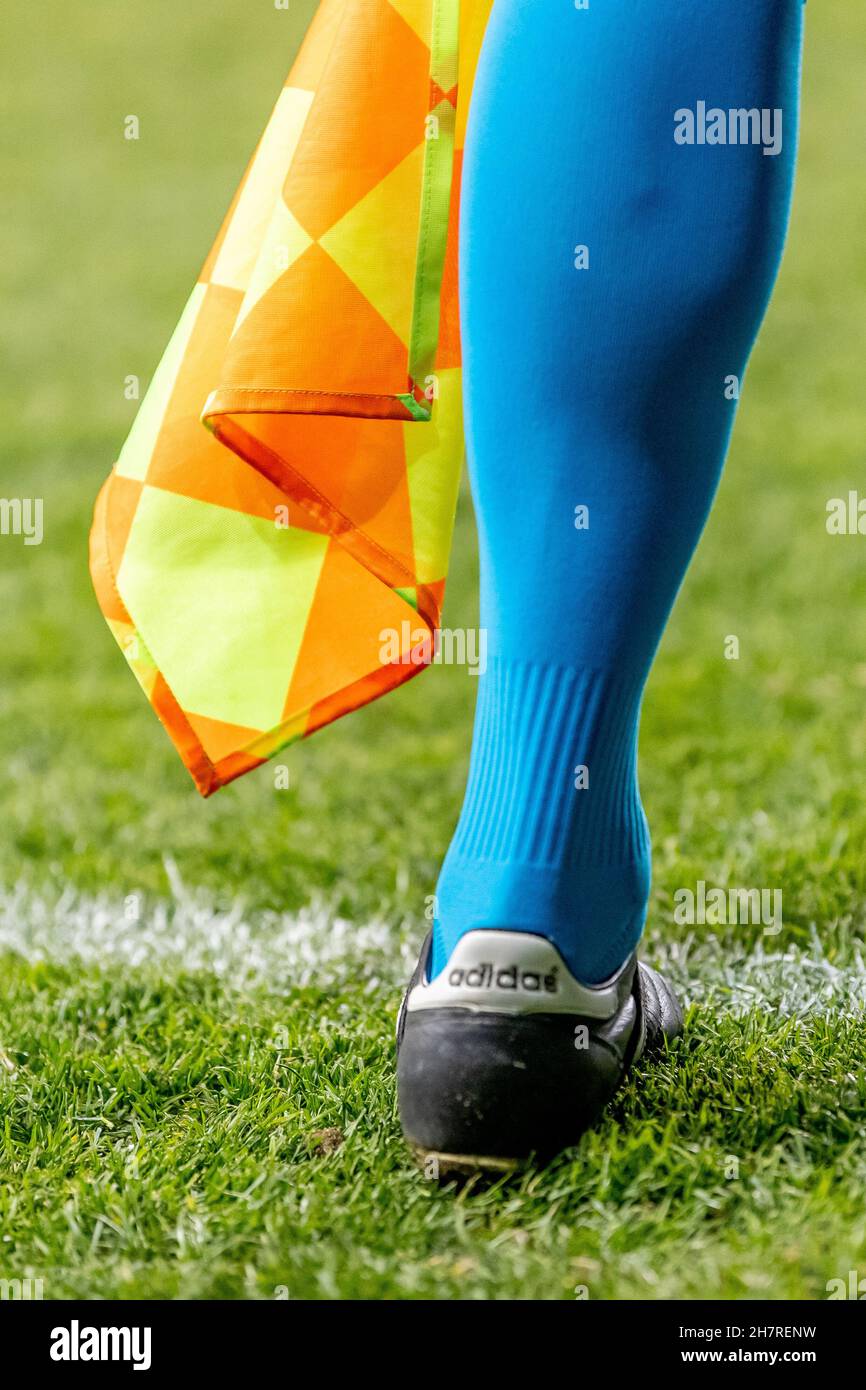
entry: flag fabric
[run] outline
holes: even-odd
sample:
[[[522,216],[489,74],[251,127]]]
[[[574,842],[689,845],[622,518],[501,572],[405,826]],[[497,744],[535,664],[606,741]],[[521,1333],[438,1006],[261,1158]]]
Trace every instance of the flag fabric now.
[[[97,505],[91,537],[91,570],[99,604],[134,673],[204,796],[260,764],[275,752],[402,683],[429,662],[439,627],[463,449],[457,282],[459,192],[466,109],[491,0],[323,0]]]

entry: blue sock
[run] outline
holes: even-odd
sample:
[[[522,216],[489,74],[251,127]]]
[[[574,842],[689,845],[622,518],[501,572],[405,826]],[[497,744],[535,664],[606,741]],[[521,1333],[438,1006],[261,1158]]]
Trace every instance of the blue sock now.
[[[735,417],[736,392],[775,280],[786,228],[795,159],[802,15],[801,0],[639,0],[611,5],[495,0],[472,101],[465,163],[461,276],[468,454],[481,546],[481,621],[488,634],[489,669],[480,679],[470,771],[463,810],[438,883],[433,971],[438,974],[462,934],[479,926],[531,931],[552,939],[578,979],[598,983],[619,966],[641,936],[649,893],[651,848],[636,775],[637,728],[643,687],[676,594],[711,506]]]

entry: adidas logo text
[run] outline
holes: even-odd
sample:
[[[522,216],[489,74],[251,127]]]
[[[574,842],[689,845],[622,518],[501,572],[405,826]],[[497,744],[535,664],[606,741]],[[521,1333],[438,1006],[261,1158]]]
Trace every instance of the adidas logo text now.
[[[548,973],[525,970],[514,964],[503,968],[489,961],[467,969],[456,968],[451,970],[448,976],[448,984],[453,987],[479,990],[492,989],[554,994],[558,993],[559,985],[556,966]]]

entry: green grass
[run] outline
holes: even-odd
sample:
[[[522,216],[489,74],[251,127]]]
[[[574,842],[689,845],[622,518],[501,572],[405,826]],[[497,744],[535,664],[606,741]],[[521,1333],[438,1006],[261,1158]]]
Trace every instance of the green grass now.
[[[273,100],[312,2],[279,13],[265,2],[13,1],[3,24],[17,62],[3,90],[2,377],[3,494],[44,497],[46,538],[41,548],[2,538],[3,681],[0,685],[0,1044],[0,1277],[43,1277],[46,1296],[271,1297],[280,1285],[294,1297],[572,1298],[585,1285],[591,1297],[824,1297],[828,1279],[866,1272],[865,926],[866,912],[866,539],[826,536],[825,503],[863,481],[862,325],[866,316],[866,193],[858,133],[866,121],[866,92],[851,56],[866,43],[866,12],[844,0],[809,5],[801,163],[787,261],[750,373],[723,490],[654,671],[643,721],[640,779],[656,842],[650,950],[665,961],[692,1001],[688,1034],[662,1066],[634,1078],[599,1128],[549,1169],[485,1191],[443,1192],[419,1178],[403,1150],[395,1117],[392,1036],[400,980],[460,804],[474,689],[466,671],[442,667],[284,755],[292,786],[279,792],[267,768],[202,804],[137,689],[98,614],[85,569],[90,503],[133,417],[122,386],[128,372],[148,379]],[[785,930],[770,938],[747,926],[714,933],[672,924],[673,893],[696,882],[783,888]],[[472,512],[463,498],[446,620],[453,627],[475,622]],[[344,1136],[335,1153],[320,1153],[315,1134],[334,1127]],[[123,117],[141,117],[140,142],[122,140]],[[724,638],[739,636],[740,661],[724,660]]]

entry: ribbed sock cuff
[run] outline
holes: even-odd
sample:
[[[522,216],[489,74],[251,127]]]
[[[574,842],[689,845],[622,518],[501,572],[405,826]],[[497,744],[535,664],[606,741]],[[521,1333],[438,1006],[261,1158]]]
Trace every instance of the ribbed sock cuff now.
[[[471,765],[463,810],[453,843],[454,853],[464,859],[511,861],[550,866],[615,863],[643,856],[648,851],[646,825],[639,797],[636,773],[637,725],[643,680],[606,672],[499,659],[491,661],[480,687]]]
[[[533,931],[552,939],[577,977],[590,984],[608,977],[620,965],[641,935],[650,885],[650,845],[636,778],[637,729],[642,681],[607,672],[500,659],[491,662],[480,689],[470,775],[462,815],[438,882],[434,968],[440,969],[459,938],[468,930],[484,927]]]

